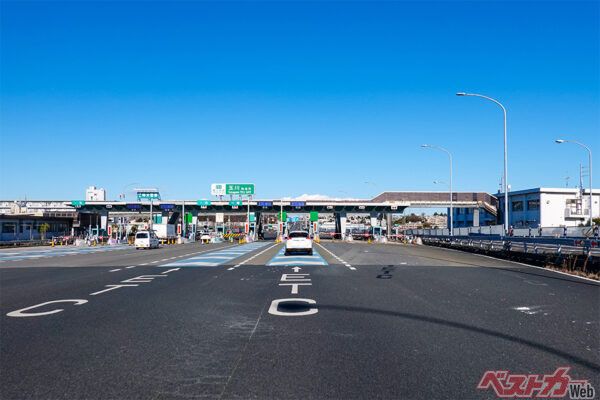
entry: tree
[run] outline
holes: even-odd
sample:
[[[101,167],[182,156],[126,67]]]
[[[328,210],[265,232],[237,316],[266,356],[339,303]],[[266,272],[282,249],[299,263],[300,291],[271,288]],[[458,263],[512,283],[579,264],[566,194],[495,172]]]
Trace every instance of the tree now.
[[[43,224],[39,226],[38,230],[41,235],[42,240],[46,239],[45,238],[45,233],[50,229],[50,225],[47,223],[43,223]]]

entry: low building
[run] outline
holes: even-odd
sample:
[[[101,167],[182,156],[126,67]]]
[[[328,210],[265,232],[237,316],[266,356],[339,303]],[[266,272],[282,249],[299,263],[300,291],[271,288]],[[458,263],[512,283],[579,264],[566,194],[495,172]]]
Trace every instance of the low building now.
[[[590,218],[589,214],[590,204],[590,191],[573,188],[534,188],[509,193],[509,224],[516,228],[527,227],[562,227],[575,226],[588,223]],[[600,214],[599,204],[600,200],[600,191],[594,189],[593,200],[593,218],[598,218]],[[503,215],[504,207],[503,194],[498,194],[501,214]],[[504,220],[500,219],[500,223]]]
[[[44,238],[48,239],[57,236],[68,236],[73,234],[73,230],[74,220],[73,213],[45,213],[42,215],[22,214],[6,215],[0,215],[0,241],[33,240]]]
[[[484,208],[453,208],[453,225],[456,229],[458,227],[481,226],[497,225],[497,218],[487,210]],[[447,221],[446,227],[449,228],[451,221]]]
[[[575,188],[534,188],[510,192],[508,196],[509,208],[509,224],[515,228],[559,227],[577,226],[581,224],[587,224],[589,220],[589,190],[583,190]],[[487,225],[504,224],[504,193],[497,193],[499,210],[497,218],[484,209],[479,209],[479,218],[474,218],[475,209],[463,208],[455,208],[453,215],[454,227],[480,226]],[[593,200],[593,218],[600,218],[600,191],[594,189]]]
[[[84,200],[91,201],[106,201],[106,191],[103,187],[98,189],[94,186],[90,186],[86,191],[86,199]]]

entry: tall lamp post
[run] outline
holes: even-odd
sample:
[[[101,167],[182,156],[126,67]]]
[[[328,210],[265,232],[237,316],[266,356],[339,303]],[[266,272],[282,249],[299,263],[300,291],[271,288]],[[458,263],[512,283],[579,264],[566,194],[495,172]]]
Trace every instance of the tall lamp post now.
[[[592,189],[593,191],[592,180],[592,153],[589,147],[581,143],[575,141],[569,140],[558,139],[554,141],[557,143],[562,143],[566,142],[575,144],[584,147],[588,151],[589,157],[589,176],[590,198],[590,204],[589,208],[590,216],[590,227],[594,226],[593,217],[593,196]]]
[[[474,96],[483,98],[491,101],[499,105],[502,109],[504,117],[504,188],[505,200],[504,231],[505,236],[509,227],[508,222],[508,215],[509,211],[508,204],[508,195],[507,172],[507,122],[506,109],[501,103],[494,99],[483,95],[477,94],[460,92],[455,94],[458,96]]]
[[[421,147],[428,148],[434,148],[440,150],[444,152],[449,156],[450,164],[450,183],[449,187],[450,195],[450,236],[453,236],[453,196],[452,187],[453,177],[452,166],[453,162],[452,161],[452,157],[451,153],[447,150],[439,146],[423,144]]]

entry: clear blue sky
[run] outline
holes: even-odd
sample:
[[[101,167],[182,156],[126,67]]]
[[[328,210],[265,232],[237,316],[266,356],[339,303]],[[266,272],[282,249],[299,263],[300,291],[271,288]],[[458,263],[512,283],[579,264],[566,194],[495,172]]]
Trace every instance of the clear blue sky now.
[[[431,181],[448,179],[448,159],[443,152],[420,148],[421,142],[445,147],[453,153],[455,190],[496,192],[503,167],[502,112],[494,103],[479,98],[454,96],[459,91],[485,94],[501,101],[508,109],[509,182],[514,190],[536,187],[564,187],[567,171],[571,188],[577,182],[579,163],[588,164],[587,153],[576,145],[553,143],[556,137],[580,141],[591,146],[596,155],[595,176],[600,179],[599,2],[135,2],[1,2],[1,100],[0,199],[82,199],[87,185],[105,187],[111,200],[129,183],[160,187],[164,198],[208,199],[212,182],[254,182],[259,197],[297,196],[304,193],[343,197],[371,197],[379,190],[370,180],[385,190],[447,190]]]

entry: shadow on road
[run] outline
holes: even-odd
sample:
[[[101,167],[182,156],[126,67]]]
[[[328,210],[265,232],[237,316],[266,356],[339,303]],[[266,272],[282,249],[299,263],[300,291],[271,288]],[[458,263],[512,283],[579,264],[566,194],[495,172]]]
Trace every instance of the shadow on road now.
[[[295,312],[306,311],[312,308],[335,310],[349,312],[356,312],[390,316],[440,325],[478,333],[494,337],[516,343],[558,356],[572,362],[588,368],[595,371],[600,371],[600,365],[560,350],[522,338],[483,328],[466,324],[437,318],[414,314],[360,307],[321,304],[311,305],[301,302],[297,303],[291,302],[280,303],[279,308],[284,311],[291,312]]]

